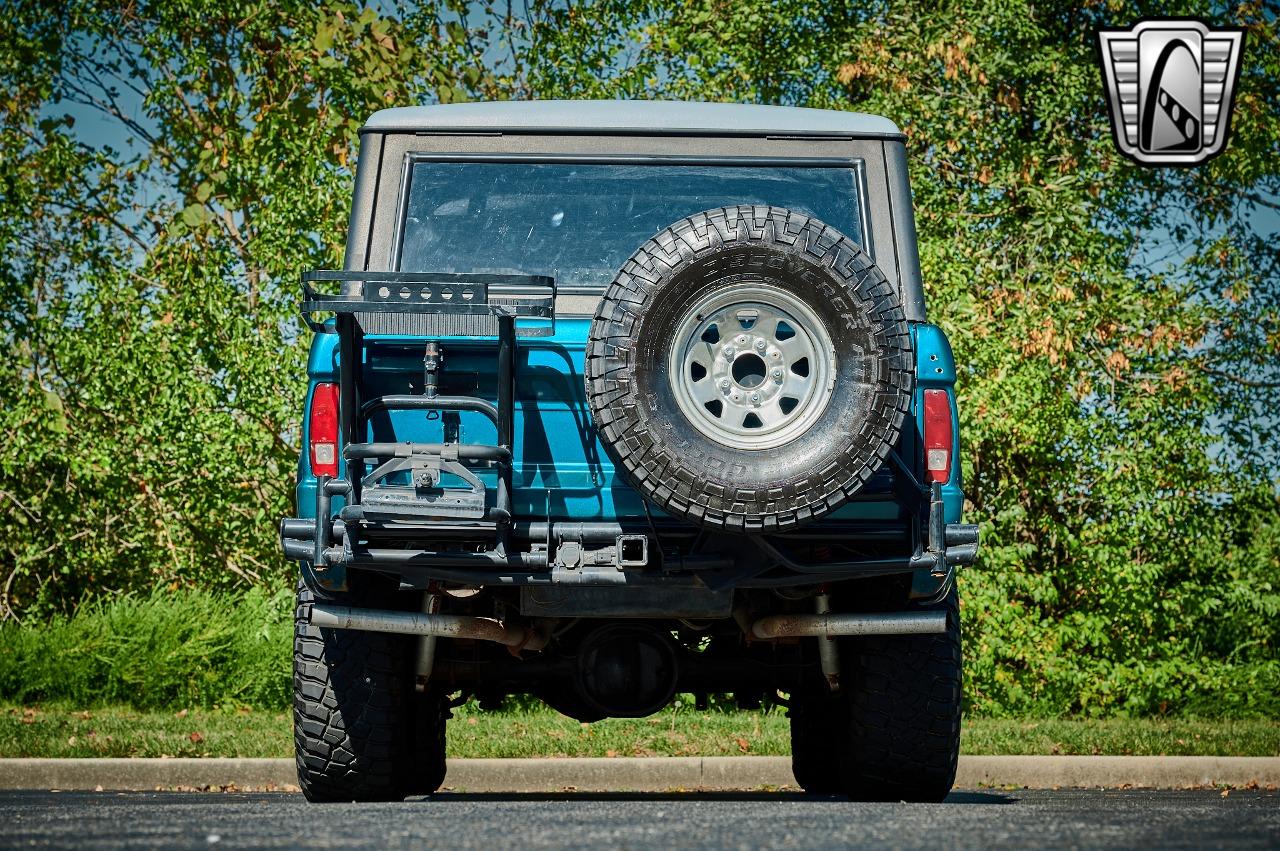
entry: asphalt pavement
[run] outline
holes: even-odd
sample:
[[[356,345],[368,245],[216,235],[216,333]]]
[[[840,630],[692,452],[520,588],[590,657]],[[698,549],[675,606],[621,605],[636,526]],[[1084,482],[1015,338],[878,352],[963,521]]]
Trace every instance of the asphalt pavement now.
[[[859,803],[787,793],[576,794],[443,794],[396,804],[309,805],[296,793],[0,792],[0,847],[133,848],[265,848],[316,847],[493,849],[498,848],[821,848],[830,847],[959,848],[1024,847],[1175,848],[1280,848],[1280,792],[1259,790],[1183,790],[1065,790],[956,791],[943,804]]]

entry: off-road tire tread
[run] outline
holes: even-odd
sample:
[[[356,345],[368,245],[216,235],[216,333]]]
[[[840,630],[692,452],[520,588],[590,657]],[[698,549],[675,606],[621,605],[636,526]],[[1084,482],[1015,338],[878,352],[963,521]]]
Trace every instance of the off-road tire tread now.
[[[962,662],[957,593],[953,587],[945,601],[938,606],[948,613],[948,631],[942,634],[910,636],[877,636],[846,640],[841,650],[848,689],[848,730],[842,762],[845,791],[854,799],[869,800],[942,801],[954,784],[960,743]]]
[[[897,291],[859,245],[821,221],[785,208],[743,205],[698,213],[673,224],[642,245],[622,267],[600,302],[591,327],[586,353],[585,376],[587,402],[604,445],[621,476],[664,511],[710,529],[740,532],[780,532],[817,519],[844,504],[864,486],[884,462],[896,442],[909,409],[914,386],[914,355],[907,321]],[[636,336],[642,315],[667,292],[674,272],[730,247],[746,246],[777,252],[822,267],[839,283],[859,321],[873,332],[878,371],[873,405],[855,435],[844,436],[845,445],[806,472],[804,480],[746,486],[713,481],[687,461],[691,453],[669,444],[635,392]]]
[[[433,792],[443,780],[443,750],[440,755],[439,781],[428,789],[435,772],[433,764],[416,765],[413,727],[408,660],[409,641],[403,636],[352,630],[323,630],[310,624],[310,611],[317,595],[304,582],[298,582],[293,661],[295,754],[300,787],[310,801],[400,801],[408,794]],[[416,777],[410,773],[417,768],[423,772]],[[442,745],[443,720],[438,731]]]

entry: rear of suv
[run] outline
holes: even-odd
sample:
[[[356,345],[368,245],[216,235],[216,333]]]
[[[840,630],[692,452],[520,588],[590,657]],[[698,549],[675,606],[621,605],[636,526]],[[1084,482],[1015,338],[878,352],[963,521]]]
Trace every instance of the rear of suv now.
[[[926,321],[903,136],[880,116],[781,107],[657,102],[518,102],[402,108],[375,113],[363,128],[344,269],[304,273],[302,312],[313,334],[296,513],[281,522],[283,552],[301,565],[294,650],[295,736],[300,784],[310,800],[386,800],[433,792],[445,781],[445,722],[461,700],[497,708],[508,695],[530,695],[580,721],[652,715],[679,693],[788,708],[796,780],[806,791],[875,799],[941,800],[954,780],[960,733],[961,662],[955,570],[975,560],[978,528],[963,523],[954,360],[943,332]]]

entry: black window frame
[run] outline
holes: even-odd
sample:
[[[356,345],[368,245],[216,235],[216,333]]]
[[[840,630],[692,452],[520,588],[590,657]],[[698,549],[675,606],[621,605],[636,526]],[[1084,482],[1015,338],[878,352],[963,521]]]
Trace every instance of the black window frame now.
[[[763,168],[826,168],[852,170],[855,182],[860,233],[856,237],[873,262],[877,256],[872,235],[870,199],[867,178],[867,163],[863,157],[843,157],[767,156],[761,157],[666,155],[653,154],[619,155],[513,153],[509,154],[416,152],[411,150],[403,156],[392,234],[391,269],[400,269],[411,189],[413,167],[420,163],[493,163],[591,165],[713,166]],[[557,292],[563,295],[599,295],[606,287],[602,285],[562,285],[557,281]]]

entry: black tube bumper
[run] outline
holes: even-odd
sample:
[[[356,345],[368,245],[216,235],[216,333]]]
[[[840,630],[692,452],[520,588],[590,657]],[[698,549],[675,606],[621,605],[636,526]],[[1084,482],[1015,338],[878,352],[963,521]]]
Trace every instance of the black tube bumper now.
[[[682,555],[666,554],[649,564],[625,567],[617,559],[610,563],[566,563],[559,557],[566,541],[583,548],[647,535],[636,531],[648,528],[660,540],[691,540],[691,535],[612,522],[516,522],[508,524],[406,521],[393,528],[368,524],[358,505],[348,505],[335,515],[330,509],[332,496],[349,494],[347,481],[323,479],[317,489],[316,517],[327,519],[287,518],[280,523],[281,546],[286,557],[306,563],[319,570],[358,568],[394,573],[411,585],[448,582],[476,585],[539,585],[656,586],[696,582],[708,587],[779,587],[820,583],[860,577],[924,571],[938,577],[949,576],[954,568],[974,564],[980,533],[976,524],[945,524],[940,489],[933,487],[920,545],[914,553],[843,561],[804,561],[787,554],[780,539],[760,536],[741,539],[734,545]],[[439,542],[451,539],[471,543],[445,550]],[[349,456],[365,454],[365,447],[352,447]],[[436,545],[430,548],[412,544],[429,539]],[[392,448],[370,444],[379,455]]]

